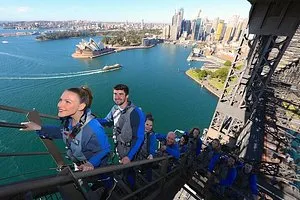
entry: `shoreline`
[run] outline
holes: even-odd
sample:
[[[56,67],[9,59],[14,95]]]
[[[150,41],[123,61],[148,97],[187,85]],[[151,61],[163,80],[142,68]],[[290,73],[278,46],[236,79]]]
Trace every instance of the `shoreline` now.
[[[191,69],[190,69],[186,71],[185,72],[185,73],[189,78],[193,80],[202,87],[206,87],[204,88],[206,89],[211,93],[217,97],[220,98],[221,94],[222,94],[221,91],[217,90],[212,86],[209,86],[211,85],[207,82],[209,81],[201,81],[193,77],[189,72],[191,72]]]
[[[115,50],[107,52],[97,55],[93,56],[83,56],[79,54],[76,54],[76,52],[71,55],[73,58],[88,59],[86,58],[90,59],[106,55],[116,53],[123,51],[139,49],[148,49],[153,47],[157,45],[153,45],[149,46],[126,46],[114,47],[110,47],[108,48],[112,48]]]
[[[141,49],[148,49],[153,47],[157,45],[152,45],[150,46],[124,46],[116,47],[112,47],[110,48],[115,48],[115,52],[119,52],[128,50]]]
[[[83,56],[79,54],[76,54],[76,52],[71,55],[73,58],[85,59],[88,58],[90,59],[106,55],[114,53],[116,53],[116,51],[115,50],[111,51],[99,54],[100,55],[89,56],[85,56],[87,55]]]

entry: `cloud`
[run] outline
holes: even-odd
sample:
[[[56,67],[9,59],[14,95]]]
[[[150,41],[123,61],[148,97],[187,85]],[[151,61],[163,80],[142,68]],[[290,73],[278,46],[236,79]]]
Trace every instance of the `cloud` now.
[[[23,7],[18,7],[17,10],[17,12],[24,13],[29,11],[30,9],[30,8],[26,6],[21,6]]]

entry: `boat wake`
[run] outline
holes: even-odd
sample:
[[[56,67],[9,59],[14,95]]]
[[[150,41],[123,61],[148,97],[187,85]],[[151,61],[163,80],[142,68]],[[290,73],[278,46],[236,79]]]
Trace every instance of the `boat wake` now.
[[[0,55],[2,55],[18,58],[28,60],[36,61],[37,59],[31,57],[18,55],[14,54],[12,54],[5,52],[0,52]]]
[[[24,77],[1,77],[0,75],[0,80],[40,80],[55,79],[59,79],[77,77],[90,75],[97,74],[105,72],[101,69],[97,69],[99,70],[93,70],[77,72],[61,73],[49,74],[34,74],[30,76]]]

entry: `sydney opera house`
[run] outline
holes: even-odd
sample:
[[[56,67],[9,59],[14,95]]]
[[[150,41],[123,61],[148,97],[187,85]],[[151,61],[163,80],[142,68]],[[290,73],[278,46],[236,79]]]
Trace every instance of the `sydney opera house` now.
[[[104,55],[111,53],[113,53],[115,49],[111,48],[104,47],[104,45],[100,40],[99,43],[96,42],[91,38],[90,37],[89,41],[83,40],[76,45],[76,48],[75,53],[72,54],[72,57],[77,58],[92,58]]]

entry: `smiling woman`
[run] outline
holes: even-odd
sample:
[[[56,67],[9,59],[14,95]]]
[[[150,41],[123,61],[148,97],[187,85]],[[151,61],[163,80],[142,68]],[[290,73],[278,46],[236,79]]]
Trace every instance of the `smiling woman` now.
[[[74,162],[78,167],[79,170],[86,171],[93,170],[93,169],[107,164],[107,158],[110,151],[110,144],[102,126],[95,118],[90,109],[93,97],[90,89],[86,87],[81,87],[77,88],[71,88],[64,91],[61,96],[57,105],[58,109],[58,116],[61,118],[63,126],[62,127],[54,126],[41,126],[33,122],[22,123],[27,127],[23,131],[29,131],[36,130],[39,136],[56,139],[63,139],[63,140],[67,147],[67,152],[68,158]]]
[[[57,107],[58,105],[58,116],[62,118],[65,117],[70,117],[73,119],[72,122],[72,126],[74,126],[80,122],[81,115],[82,117],[83,115],[85,110],[89,109],[91,105],[93,97],[92,98],[91,92],[90,90],[84,87],[80,87],[82,88],[71,88],[64,91],[60,98]]]

